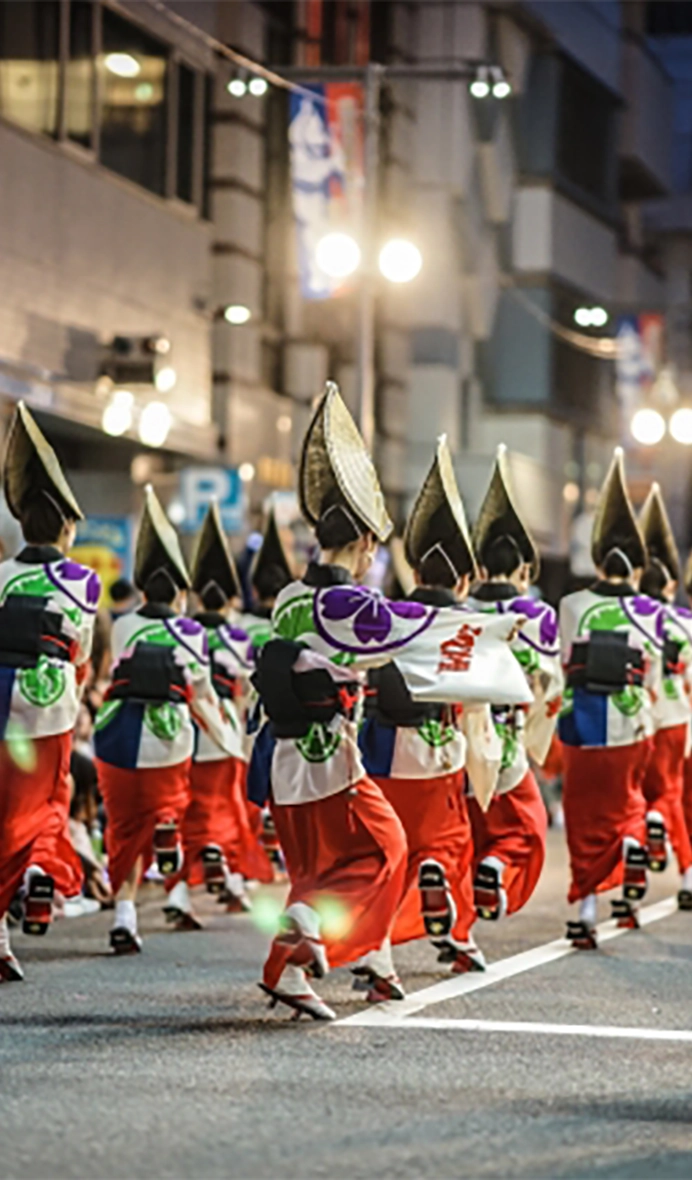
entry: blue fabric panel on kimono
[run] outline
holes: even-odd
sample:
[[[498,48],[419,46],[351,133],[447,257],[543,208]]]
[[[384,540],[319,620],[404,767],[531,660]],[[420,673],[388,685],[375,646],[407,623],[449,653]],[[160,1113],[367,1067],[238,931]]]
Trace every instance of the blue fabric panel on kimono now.
[[[559,739],[569,746],[591,746],[598,747],[607,745],[608,695],[591,693],[577,687],[574,691],[572,711],[559,720],[558,731]]]
[[[16,673],[16,669],[11,667],[4,666],[0,666],[0,740],[4,740],[7,724],[9,719],[13,687]]]
[[[359,746],[365,770],[369,776],[380,777],[390,777],[396,739],[396,727],[383,725],[374,718],[367,718],[359,732]]]
[[[94,738],[96,755],[100,760],[122,769],[136,769],[145,705],[127,700],[122,702],[121,706],[111,722],[95,732]]]
[[[271,790],[271,769],[276,740],[272,733],[270,723],[266,722],[259,731],[254,743],[250,762],[247,774],[247,796],[250,801],[261,807],[265,806]]]

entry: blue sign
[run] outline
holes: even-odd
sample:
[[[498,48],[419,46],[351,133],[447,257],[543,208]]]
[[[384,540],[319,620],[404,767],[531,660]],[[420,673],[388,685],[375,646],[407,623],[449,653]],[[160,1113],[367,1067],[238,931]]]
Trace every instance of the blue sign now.
[[[216,467],[200,467],[183,468],[180,477],[180,493],[184,514],[180,527],[184,532],[195,532],[200,528],[210,504],[215,500],[218,505],[224,529],[226,533],[238,533],[243,529],[245,507],[243,485],[236,468]]]

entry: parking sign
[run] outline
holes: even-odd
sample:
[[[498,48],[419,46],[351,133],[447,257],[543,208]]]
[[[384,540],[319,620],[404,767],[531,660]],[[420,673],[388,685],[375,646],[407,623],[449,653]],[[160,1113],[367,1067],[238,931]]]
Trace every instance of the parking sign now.
[[[236,467],[204,467],[199,466],[182,469],[180,479],[180,493],[185,515],[181,525],[182,531],[195,532],[200,528],[210,503],[216,498],[224,529],[228,533],[237,533],[242,530],[244,522],[244,500],[243,485]]]

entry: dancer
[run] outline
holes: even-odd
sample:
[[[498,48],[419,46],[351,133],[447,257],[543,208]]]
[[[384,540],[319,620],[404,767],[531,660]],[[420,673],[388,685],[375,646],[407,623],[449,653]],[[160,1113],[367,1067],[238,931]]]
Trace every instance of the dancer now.
[[[24,403],[19,402],[11,425],[4,464],[4,490],[10,512],[20,521],[26,545],[15,558],[0,563],[0,980],[21,980],[22,971],[10,948],[6,920],[7,909],[21,884],[24,888],[24,929],[29,933],[44,934],[51,920],[56,882],[67,896],[80,893],[80,868],[60,854],[67,837],[71,737],[79,709],[80,687],[85,680],[100,589],[99,579],[93,571],[68,559],[82,513],[51,448]]]
[[[687,671],[692,653],[692,612],[674,605],[679,575],[679,558],[673,532],[659,486],[653,483],[639,520],[648,553],[648,563],[641,580],[641,590],[659,603],[666,604],[668,609],[661,609],[659,629],[665,631],[661,665],[661,678],[652,709],[654,728],[652,752],[645,769],[643,789],[648,810],[646,815],[648,863],[651,871],[663,871],[667,864],[667,843],[672,843],[682,880],[677,901],[681,909],[692,910],[692,848],[683,809],[684,763],[690,735],[690,703],[686,686]]]
[[[116,955],[141,951],[135,902],[141,870],[149,865],[153,848],[160,871],[165,877],[182,869],[180,827],[189,799],[190,764],[194,742],[193,718],[227,752],[228,731],[211,680],[206,633],[201,623],[181,616],[189,578],[176,535],[152,489],[148,485],[137,539],[134,580],[144,596],[144,605],[114,622],[112,637],[112,682],[96,718],[95,742],[100,786],[107,816],[108,870],[117,903],[109,942]]]
[[[552,607],[527,595],[528,587],[538,576],[540,559],[537,548],[514,500],[505,446],[500,446],[485,498],[482,503],[473,533],[476,554],[482,569],[483,580],[473,591],[468,605],[473,609],[522,616],[523,622],[511,646],[536,699],[530,709],[503,706],[493,709],[494,724],[502,743],[501,765],[495,795],[486,813],[472,797],[468,804],[474,843],[474,893],[478,916],[489,921],[519,911],[533,894],[544,863],[548,815],[528,757],[529,753],[540,766],[548,755],[556,724],[562,689],[556,614]]]
[[[399,816],[407,836],[408,856],[403,896],[390,938],[393,945],[428,936],[438,952],[438,961],[450,965],[453,973],[484,969],[485,961],[470,932],[476,919],[472,880],[473,842],[464,793],[464,767],[467,743],[463,731],[464,711],[454,706],[414,701],[397,666],[391,662],[369,673],[365,723],[360,731],[360,746],[365,768]],[[445,435],[439,438],[435,458],[408,519],[404,541],[406,560],[416,582],[407,599],[435,607],[452,607],[465,597],[476,574],[475,559]],[[368,979],[370,957],[354,970]],[[487,725],[492,726],[486,705]]]
[[[182,825],[184,864],[182,871],[166,879],[167,902],[164,913],[178,929],[197,929],[201,926],[193,912],[189,888],[204,881],[208,891],[219,895],[231,913],[250,908],[244,887],[244,877],[254,876],[259,847],[249,825],[245,803],[245,769],[243,724],[235,701],[243,694],[243,681],[252,671],[248,633],[229,624],[228,616],[240,592],[239,580],[223,532],[217,503],[210,505],[199,535],[191,573],[192,587],[203,609],[194,618],[206,631],[213,685],[220,700],[227,745],[224,750],[203,730],[197,727],[190,782],[191,794]],[[258,848],[253,862],[253,844]]]
[[[289,584],[278,597],[272,618],[277,639],[264,646],[255,680],[271,724],[259,735],[253,752],[252,779],[264,773],[272,798],[272,809],[291,883],[287,907],[265,965],[262,987],[273,999],[323,1020],[335,1015],[312,988],[307,977],[321,978],[330,967],[348,964],[383,946],[390,933],[405,881],[407,854],[405,833],[396,813],[364,770],[357,744],[357,718],[362,686],[354,664],[359,661],[375,665],[397,657],[423,692],[445,680],[451,701],[462,701],[479,692],[477,651],[492,641],[493,657],[511,682],[515,666],[505,641],[512,624],[492,627],[478,615],[461,618],[456,610],[438,610],[419,603],[393,603],[355,583],[364,577],[379,541],[385,541],[392,528],[370,457],[336,386],[330,383],[307,431],[301,458],[299,482],[302,510],[315,529],[321,552],[321,562],[311,562],[302,580]],[[374,980],[388,987],[390,967],[386,963]],[[514,682],[512,690],[526,700],[525,685]]]
[[[641,787],[653,724],[649,686],[653,687],[660,663],[650,622],[659,615],[660,606],[636,591],[647,562],[646,547],[627,492],[622,449],[617,447],[598,502],[592,537],[592,557],[600,576],[592,587],[564,597],[560,605],[560,633],[567,683],[558,731],[563,745],[563,801],[571,875],[568,902],[579,903],[578,918],[568,922],[567,936],[578,949],[596,948],[596,894],[623,885],[623,896],[613,902],[613,916],[625,927],[637,927],[637,904],[647,889],[646,804]]]

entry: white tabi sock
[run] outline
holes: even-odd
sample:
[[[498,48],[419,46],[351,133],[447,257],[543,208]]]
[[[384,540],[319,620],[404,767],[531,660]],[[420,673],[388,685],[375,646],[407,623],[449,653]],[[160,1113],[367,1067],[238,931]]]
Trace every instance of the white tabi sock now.
[[[120,900],[116,902],[114,921],[113,924],[113,929],[122,928],[126,929],[132,934],[136,934],[137,930],[137,917],[135,903],[131,900]]]
[[[390,939],[386,938],[378,949],[370,952],[360,958],[354,966],[362,968],[368,968],[381,978],[388,979],[396,975],[396,971],[394,966]]]
[[[167,896],[166,906],[177,909],[186,914],[191,913],[192,908],[190,894],[186,882],[181,880],[173,888]]]
[[[589,926],[595,926],[597,914],[597,898],[594,892],[581,900],[579,908],[579,919],[584,922]]]
[[[683,890],[692,891],[692,866],[686,869],[682,875],[681,883],[681,887]]]
[[[480,863],[496,870],[498,874],[499,881],[501,882],[506,865],[499,857],[489,856],[484,858]]]
[[[0,920],[0,958],[7,958],[12,954],[9,935],[9,932],[6,914]]]

